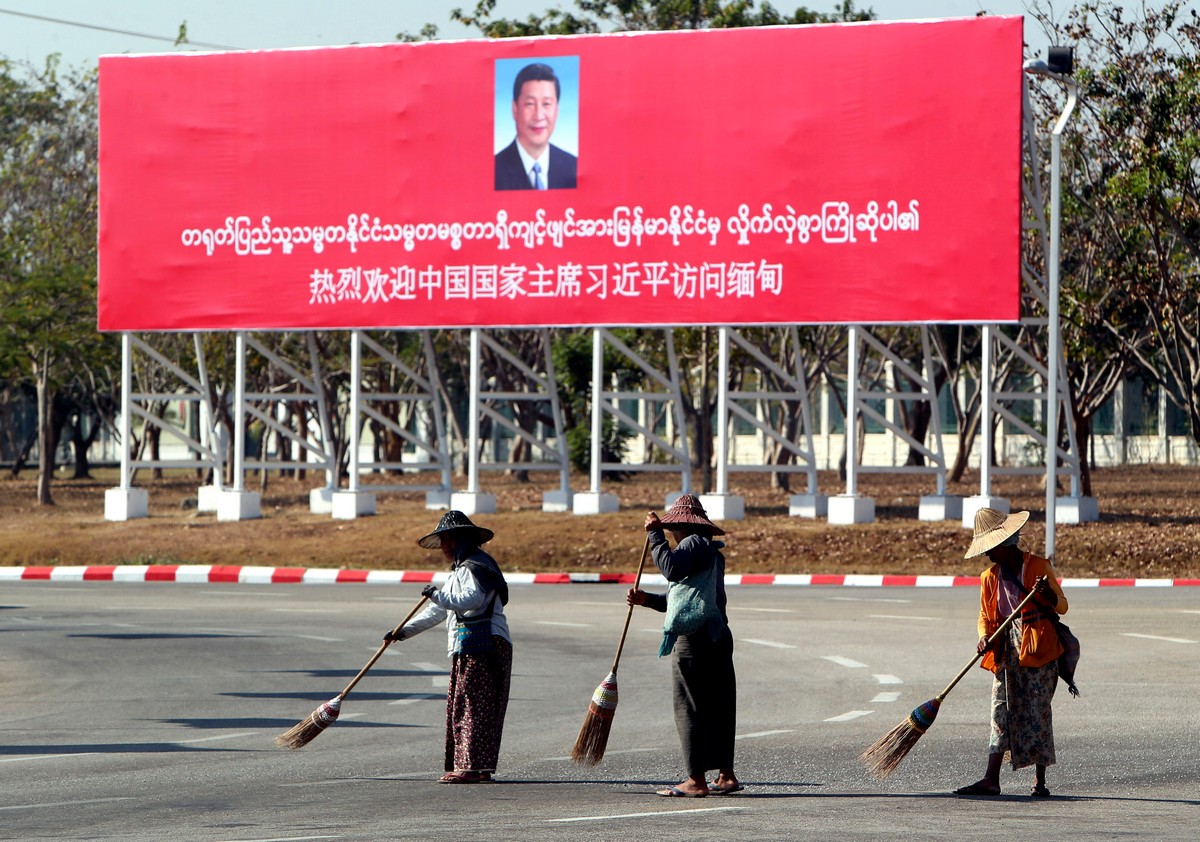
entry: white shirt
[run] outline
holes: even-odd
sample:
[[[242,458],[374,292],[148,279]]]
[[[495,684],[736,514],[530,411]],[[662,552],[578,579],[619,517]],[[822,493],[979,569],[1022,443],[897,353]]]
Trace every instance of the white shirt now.
[[[478,617],[486,613],[488,603],[496,592],[483,590],[467,564],[461,564],[452,571],[448,580],[430,600],[428,605],[402,628],[404,638],[410,637],[436,625],[444,620],[447,628],[447,655],[452,656],[457,648],[456,631],[459,625],[456,612],[466,618]],[[492,619],[492,633],[512,642],[502,604],[497,594],[494,604]]]

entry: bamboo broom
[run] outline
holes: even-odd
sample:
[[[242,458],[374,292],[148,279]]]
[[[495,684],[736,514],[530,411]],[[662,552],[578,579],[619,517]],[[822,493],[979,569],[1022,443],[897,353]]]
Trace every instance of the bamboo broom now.
[[[572,760],[577,763],[594,766],[598,764],[604,755],[618,700],[617,670],[630,622],[634,606],[630,603],[611,671],[594,692],[583,724],[571,753]],[[649,548],[649,534],[647,533],[634,583],[635,590],[639,587]]]
[[[275,739],[275,744],[282,748],[297,749],[306,745],[337,720],[339,715],[342,701],[383,654],[386,649],[393,641],[386,639],[366,664],[339,694],[321,705],[307,717]],[[395,628],[392,633],[396,634],[414,617],[428,599],[423,595],[412,610]]]
[[[888,777],[898,766],[936,719],[942,701],[982,656],[983,652],[978,652],[941,693],[914,709],[909,715],[890,731],[866,749],[860,757],[875,777],[882,779]],[[1034,595],[1032,589],[988,639],[985,651],[1006,631]]]

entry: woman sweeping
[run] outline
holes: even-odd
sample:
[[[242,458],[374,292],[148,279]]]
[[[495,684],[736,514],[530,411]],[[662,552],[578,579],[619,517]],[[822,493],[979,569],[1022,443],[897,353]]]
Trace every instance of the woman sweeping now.
[[[992,796],[1001,794],[999,776],[1006,754],[1014,770],[1034,765],[1035,774],[1030,794],[1037,798],[1051,795],[1045,780],[1046,768],[1056,762],[1051,706],[1059,675],[1056,660],[1064,650],[1055,629],[1054,616],[1066,613],[1068,604],[1049,561],[1022,550],[1018,545],[1020,530],[1029,518],[1028,511],[1007,515],[986,507],[976,512],[973,540],[964,557],[969,559],[985,553],[994,564],[982,573],[977,651],[984,653],[980,666],[994,672],[988,763],[983,779],[954,791],[959,795]],[[989,651],[986,641],[1031,590],[1036,595]]]
[[[479,547],[495,536],[492,530],[474,525],[464,513],[452,510],[445,514],[434,531],[418,540],[421,547],[440,550],[452,573],[441,591],[429,584],[421,592],[431,603],[394,636],[389,630],[384,639],[405,639],[445,621],[448,635],[448,653],[452,660],[447,699],[444,774],[439,782],[451,784],[489,783],[496,769],[509,694],[512,660],[512,643],[503,609],[508,600],[508,586],[495,560]]]
[[[656,792],[662,797],[698,797],[729,794],[743,789],[734,772],[734,737],[736,721],[736,682],[733,664],[733,638],[727,622],[724,581],[725,561],[720,549],[724,544],[712,538],[725,533],[708,519],[704,509],[695,495],[682,495],[661,520],[651,511],[644,522],[655,564],[671,586],[666,596],[633,589],[626,595],[630,605],[643,605],[667,614],[661,656],[673,651],[674,712],[687,778],[677,785]],[[671,550],[662,528],[671,532],[677,546]],[[716,769],[719,775],[709,785],[707,772]]]

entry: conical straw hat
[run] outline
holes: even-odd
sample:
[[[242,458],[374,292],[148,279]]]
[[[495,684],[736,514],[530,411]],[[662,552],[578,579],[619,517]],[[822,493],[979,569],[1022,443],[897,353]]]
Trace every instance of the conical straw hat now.
[[[494,532],[487,528],[478,526],[472,523],[467,515],[457,510],[450,510],[443,515],[434,531],[418,540],[420,546],[427,549],[438,549],[440,545],[440,536],[447,533],[467,536],[475,541],[477,545],[481,545],[494,538]]]
[[[705,528],[713,535],[725,535],[724,531],[709,519],[699,499],[694,494],[682,494],[661,518],[661,523],[665,525],[684,524]]]
[[[965,560],[980,555],[997,546],[1017,532],[1023,527],[1031,514],[1026,510],[1007,515],[994,509],[985,507],[978,510],[975,515],[973,540],[964,556]]]

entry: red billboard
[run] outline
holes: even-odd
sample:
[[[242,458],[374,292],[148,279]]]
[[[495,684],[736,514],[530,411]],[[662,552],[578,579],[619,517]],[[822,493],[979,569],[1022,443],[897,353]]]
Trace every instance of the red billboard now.
[[[1022,20],[1019,16],[970,19],[422,43],[268,51],[101,57],[100,62],[99,328],[103,330],[191,330],[823,323],[995,322],[1018,319],[1020,293]]]

